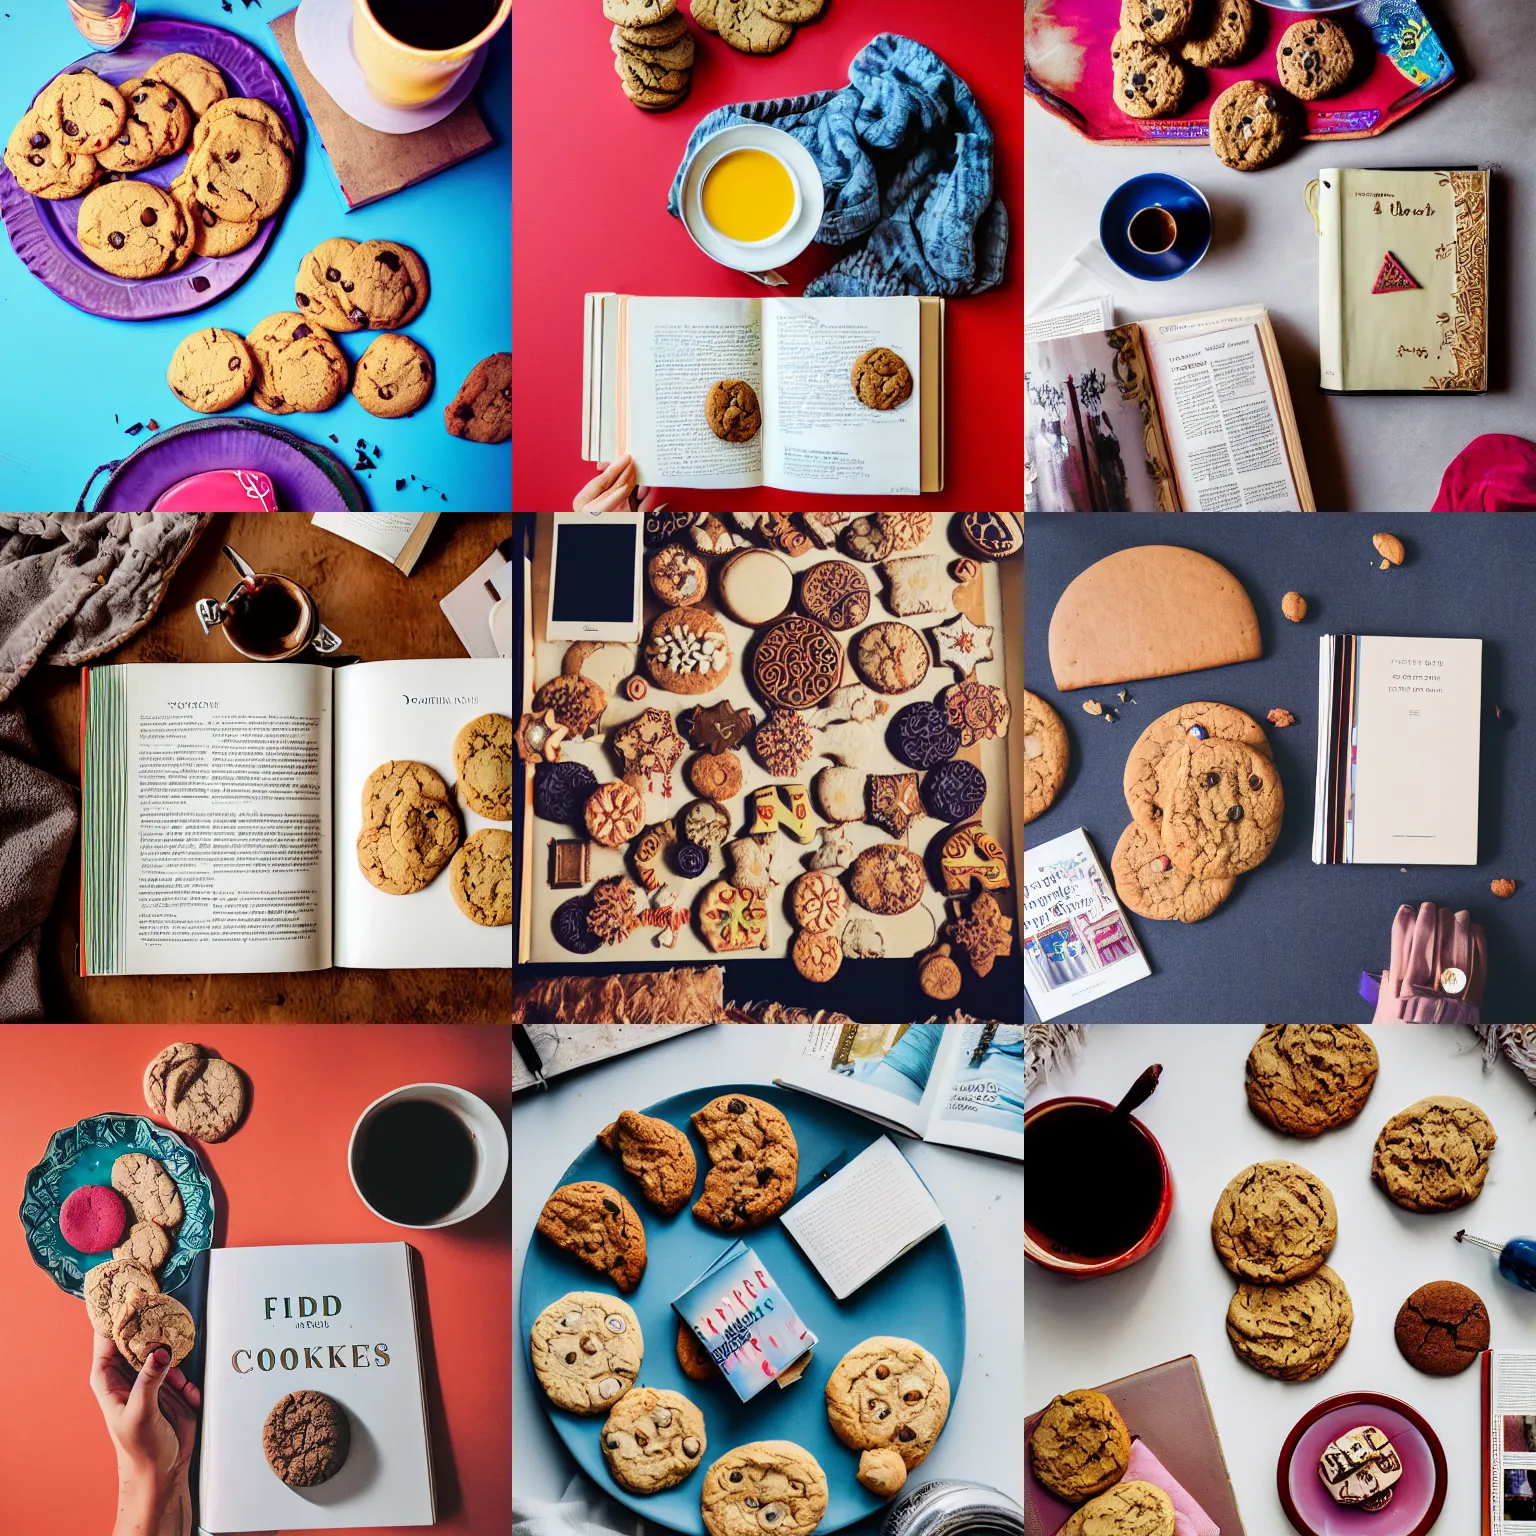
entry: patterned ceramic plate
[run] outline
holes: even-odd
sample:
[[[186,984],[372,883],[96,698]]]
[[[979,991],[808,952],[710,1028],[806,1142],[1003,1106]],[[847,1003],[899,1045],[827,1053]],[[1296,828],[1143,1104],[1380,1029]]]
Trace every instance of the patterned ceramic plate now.
[[[82,1298],[84,1273],[111,1254],[84,1254],[68,1245],[59,1230],[58,1215],[62,1201],[79,1186],[109,1183],[113,1161],[125,1152],[141,1151],[157,1159],[175,1182],[186,1211],[159,1277],[163,1292],[176,1291],[187,1278],[196,1255],[211,1248],[214,1223],[214,1203],[211,1185],[194,1152],[178,1135],[139,1115],[114,1113],[92,1116],[53,1134],[41,1161],[26,1174],[20,1217],[33,1260],[67,1293]]]

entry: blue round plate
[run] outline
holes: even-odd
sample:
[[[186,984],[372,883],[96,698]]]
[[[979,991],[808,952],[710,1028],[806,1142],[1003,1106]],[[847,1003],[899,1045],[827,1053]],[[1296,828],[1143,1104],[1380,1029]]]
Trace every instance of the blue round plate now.
[[[176,1229],[174,1245],[158,1276],[163,1292],[175,1292],[187,1279],[197,1254],[211,1249],[214,1223],[214,1204],[211,1185],[194,1152],[180,1137],[141,1115],[114,1113],[89,1117],[54,1133],[41,1161],[26,1174],[20,1216],[32,1259],[68,1294],[82,1297],[84,1272],[109,1258],[111,1253],[83,1254],[66,1243],[58,1227],[60,1203],[77,1188],[93,1184],[109,1185],[113,1162],[124,1152],[141,1151],[157,1159],[175,1182],[185,1209],[183,1223]]]
[[[1148,173],[1131,178],[1112,192],[1101,213],[1099,240],[1105,251],[1120,269],[1144,281],[1165,281],[1186,274],[1204,257],[1212,241],[1213,223],[1208,202],[1198,188],[1181,178],[1161,173]],[[1155,255],[1144,254],[1131,245],[1126,230],[1135,213],[1158,204],[1173,214],[1179,225],[1178,236],[1171,250]]]
[[[645,1345],[639,1384],[681,1392],[702,1409],[706,1420],[705,1467],[734,1446],[757,1440],[786,1439],[811,1451],[827,1476],[830,1504],[817,1532],[837,1532],[885,1505],[855,1480],[858,1455],[834,1437],[827,1419],[823,1389],[837,1363],[853,1345],[876,1334],[911,1338],[937,1355],[957,1399],[965,1360],[965,1308],[961,1271],[947,1228],[939,1230],[841,1303],[833,1296],[776,1220],[743,1235],[819,1342],[806,1373],[788,1389],[771,1385],[741,1404],[724,1378],[696,1384],[683,1374],[675,1356],[678,1321],[670,1306],[735,1239],[697,1221],[687,1206],[674,1218],[664,1218],[644,1201],[617,1158],[593,1143],[567,1168],[559,1183],[594,1179],[619,1187],[641,1213],[646,1232],[647,1266],[640,1284],[626,1299],[640,1319]],[[836,1106],[790,1091],[749,1083],[697,1087],[643,1108],[642,1113],[669,1121],[689,1134],[691,1114],[719,1095],[740,1091],[775,1104],[789,1119],[799,1147],[799,1188],[803,1190],[840,1153],[852,1158],[883,1133],[877,1125]],[[612,1497],[666,1528],[702,1536],[699,1472],[661,1494],[638,1497],[613,1482],[598,1444],[605,1415],[574,1415],[556,1407],[535,1387],[558,1435],[586,1474]],[[539,1312],[570,1290],[612,1291],[603,1278],[535,1233],[521,1275],[520,1324],[530,1378],[533,1370],[526,1342]],[[701,1143],[690,1135],[700,1169],[697,1191],[708,1165]]]

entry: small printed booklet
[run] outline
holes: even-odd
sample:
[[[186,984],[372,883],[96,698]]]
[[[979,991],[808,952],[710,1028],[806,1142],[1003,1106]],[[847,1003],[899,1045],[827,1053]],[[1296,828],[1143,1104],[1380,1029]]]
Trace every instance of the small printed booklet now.
[[[311,515],[313,524],[373,552],[393,564],[406,575],[411,573],[440,515],[436,513],[316,513]]]
[[[1027,993],[1043,1022],[1150,975],[1150,968],[1085,831],[1079,828],[1025,851],[1025,899],[1022,923]]]
[[[1026,401],[1026,512],[1316,511],[1286,376],[1268,311],[1255,305],[1129,324],[1091,334],[1050,336],[1025,343]]]
[[[436,1518],[429,1424],[418,1339],[418,1299],[410,1246],[396,1243],[214,1248],[211,1252],[204,1324],[206,1366],[203,1388],[200,1529],[209,1533],[429,1526]],[[340,1468],[324,1482],[305,1489],[291,1488],[274,1472],[265,1455],[262,1428],[281,1398],[300,1391],[321,1392],[346,1413],[350,1444]]]
[[[816,1183],[783,1213],[781,1223],[837,1298],[842,1301],[946,1223],[942,1213],[917,1173],[889,1137],[881,1136],[856,1157],[821,1172]]]
[[[1023,1159],[1023,1025],[990,1024],[946,1025],[931,1023],[902,1025],[813,1024],[797,1032],[775,1082],[844,1106],[891,1129],[929,1142],[1017,1159]]]
[[[1488,285],[1490,172],[1482,169],[1329,169],[1322,170],[1306,191],[1319,231],[1319,350],[1321,390],[1326,393],[1476,393],[1488,390]]]
[[[392,760],[423,762],[441,777],[459,817],[461,842],[483,828],[507,827],[468,808],[457,791],[453,743],[462,728],[483,713],[511,713],[511,673],[503,661],[466,659],[377,662],[338,668],[292,663],[136,664],[86,668],[82,674],[82,826],[81,975],[292,972],[331,968],[511,967],[511,929],[475,923],[454,901],[448,865],[419,892],[394,896],[370,884],[358,861],[363,785],[373,770]]]
[[[1481,1354],[1482,1468],[1484,1502],[1482,1529],[1484,1536],[1521,1536],[1536,1529],[1536,1352],[1489,1349]]]
[[[774,1382],[782,1388],[793,1385],[807,1367],[818,1339],[801,1320],[792,1305],[749,1244],[739,1240],[728,1247],[672,1305],[683,1324],[690,1328],[743,1403]]]
[[[1337,635],[1319,636],[1318,735],[1312,858],[1316,864],[1469,865],[1477,864],[1483,642],[1479,639]]]
[[[944,299],[922,297],[794,299],[655,298],[590,293],[586,296],[583,437],[585,459],[606,462],[633,453],[641,484],[723,489],[770,486],[783,490],[842,495],[910,495],[944,489]],[[866,407],[853,392],[851,370],[859,356],[878,347],[890,348],[904,360],[914,379],[910,398],[891,410]],[[740,379],[752,386],[762,411],[760,432],[744,443],[722,441],[707,423],[705,402],[714,383]]]

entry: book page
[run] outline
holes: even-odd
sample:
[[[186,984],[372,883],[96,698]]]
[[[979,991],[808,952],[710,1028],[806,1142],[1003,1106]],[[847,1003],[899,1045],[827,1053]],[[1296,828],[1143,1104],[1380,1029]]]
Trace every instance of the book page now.
[[[1488,1406],[1488,1485],[1485,1494],[1489,1502],[1489,1521],[1485,1528],[1494,1536],[1513,1536],[1531,1530],[1536,1519],[1536,1354],[1495,1350],[1485,1357],[1485,1369],[1489,1374],[1485,1400]]]
[[[1256,322],[1227,326],[1211,331],[1203,327],[1208,317],[1196,317],[1195,322],[1155,322],[1142,326],[1185,511],[1301,511]]]
[[[1113,299],[1109,294],[1105,294],[1025,319],[1025,342],[1036,342],[1067,336],[1104,332],[1113,326]]]
[[[1362,636],[1359,640],[1353,804],[1353,862],[1404,865],[1476,864],[1477,858],[1482,652],[1481,640]]]
[[[925,1138],[928,1142],[996,1154],[1022,1160],[1024,1096],[1023,1069],[1024,1025],[970,1024],[948,1028],[939,1097],[934,1104]]]
[[[391,895],[371,885],[358,863],[357,843],[362,827],[362,789],[369,774],[386,762],[403,760],[421,762],[439,774],[460,817],[461,841],[485,827],[510,830],[510,823],[489,820],[468,807],[457,787],[452,747],[461,728],[483,713],[511,714],[511,670],[503,660],[429,660],[363,663],[336,672],[335,825],[335,965],[368,968],[511,967],[511,926],[486,927],[471,920],[454,902],[448,865],[423,889],[408,895]]]
[[[737,488],[761,485],[768,409],[764,393],[759,300],[668,299],[635,297],[628,300],[628,449],[634,456],[639,484],[655,487]],[[715,436],[706,419],[705,402],[713,383],[738,378],[752,385],[764,410],[764,429],[747,443],[728,443]]]
[[[916,297],[870,299],[762,300],[763,323],[765,436],[764,483],[780,489],[828,493],[921,494],[921,311]],[[914,380],[911,396],[895,409],[879,410],[863,405],[852,391],[851,369],[861,354],[883,345],[905,360]]]
[[[887,1025],[818,1024],[798,1032],[777,1081],[846,1106],[910,1134],[920,1136],[927,1121],[926,1098],[937,1093],[937,1083],[942,1074],[935,1071],[944,1042],[945,1027],[937,1024]]]
[[[250,664],[146,664],[91,668],[88,682],[82,851],[84,898],[83,962],[90,974],[259,973],[323,969],[331,965],[331,671],[323,666]]]
[[[923,1182],[890,1138],[883,1135],[824,1183],[814,1187],[783,1213],[780,1221],[837,1298],[844,1299],[945,1223],[942,1213]]]
[[[392,563],[398,558],[423,514],[399,513],[320,513],[312,514],[313,524],[373,552]]]

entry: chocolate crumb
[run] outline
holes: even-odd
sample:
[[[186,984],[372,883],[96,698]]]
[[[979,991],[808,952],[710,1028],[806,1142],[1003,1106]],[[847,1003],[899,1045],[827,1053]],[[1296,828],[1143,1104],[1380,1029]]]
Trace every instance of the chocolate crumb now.
[[[370,470],[376,467],[375,463],[363,452],[359,451],[357,457],[357,462],[354,466],[354,471]]]
[[[401,478],[396,480],[395,487],[397,493],[405,488],[407,483],[405,479]]]
[[[152,433],[159,430],[159,424],[154,418],[150,418],[147,423],[147,429]]]
[[[144,424],[141,422],[136,422],[125,430],[125,435],[136,436],[144,430]]]
[[[339,443],[339,438],[333,433],[328,434],[330,440],[334,443]]]
[[[199,275],[190,279],[191,285],[196,292],[204,292],[210,287],[210,283],[207,278]]]

